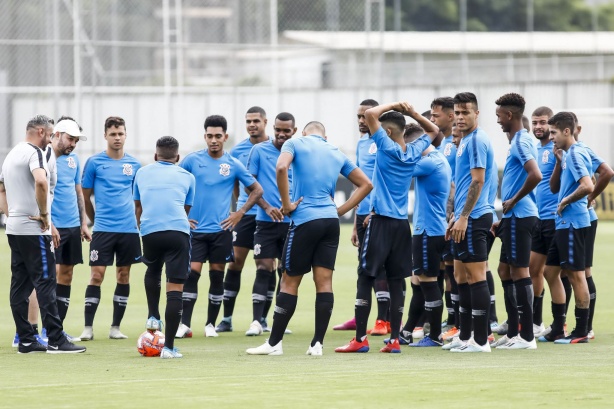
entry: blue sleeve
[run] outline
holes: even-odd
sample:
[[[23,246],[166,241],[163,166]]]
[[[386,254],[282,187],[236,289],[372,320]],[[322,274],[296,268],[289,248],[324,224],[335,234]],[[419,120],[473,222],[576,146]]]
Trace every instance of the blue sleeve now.
[[[133,199],[136,200],[140,200],[140,194],[138,186],[139,174],[138,170],[137,172],[134,179],[133,186]]]
[[[247,168],[250,174],[251,174],[257,177],[257,176],[259,172],[260,154],[260,149],[257,149],[258,145],[254,145],[254,147],[252,148],[248,157],[247,164]]]
[[[82,183],[82,187],[86,189],[91,189],[94,187],[96,168],[93,158],[89,158],[86,163],[83,173]]]
[[[192,206],[194,202],[195,190],[196,189],[195,178],[191,173],[188,173],[190,183],[187,196],[186,197],[185,204],[191,206]]]
[[[533,153],[533,146],[525,139],[524,139],[517,143],[516,143],[512,150],[512,154],[515,155],[520,162],[524,166],[530,159],[536,160],[536,159]]]
[[[358,145],[357,143],[356,152],[356,164],[359,168],[360,166],[359,153],[360,139]]]
[[[428,175],[432,173],[436,169],[436,165],[435,161],[431,158],[426,156],[418,161],[414,169],[413,176],[416,177]]]
[[[407,148],[405,154],[405,160],[421,160],[422,152],[427,149],[431,142],[431,141],[427,134],[421,135],[421,137],[409,144],[407,144]]]
[[[191,157],[189,154],[187,157],[182,160],[179,164],[179,166],[189,172],[191,172]]]
[[[294,158],[295,154],[295,144],[294,140],[290,139],[283,144],[281,151],[281,153],[288,153],[292,155]]]
[[[401,147],[396,143],[389,138],[382,126],[371,136],[376,145],[378,149],[383,152],[390,153],[394,153],[395,155],[402,154]]]
[[[479,168],[486,169],[487,165],[488,151],[488,144],[483,140],[474,135],[471,141],[467,145],[468,153],[470,161],[470,169],[474,169]]]
[[[79,157],[75,155],[74,158],[77,167],[76,169],[74,181],[75,185],[81,185],[82,171],[80,162],[78,158]]]
[[[252,185],[256,182],[255,178],[251,175],[243,164],[239,160],[235,158],[234,160],[236,168],[237,168],[236,177],[246,188]]]
[[[345,156],[345,160],[341,169],[340,172],[344,177],[348,178],[349,174],[358,167],[350,160],[346,157]]]
[[[570,170],[575,182],[577,182],[582,178],[586,176],[590,176],[589,172],[585,164],[581,154],[580,154],[574,150],[574,151],[568,154],[566,159],[567,163],[566,165],[570,168]]]
[[[591,169],[593,174],[596,173],[601,164],[605,162],[604,160],[597,155],[595,153],[591,148],[587,147],[586,149],[590,157],[591,161],[592,169]]]
[[[238,144],[230,150],[230,155],[233,157],[238,159],[237,147],[240,145]]]

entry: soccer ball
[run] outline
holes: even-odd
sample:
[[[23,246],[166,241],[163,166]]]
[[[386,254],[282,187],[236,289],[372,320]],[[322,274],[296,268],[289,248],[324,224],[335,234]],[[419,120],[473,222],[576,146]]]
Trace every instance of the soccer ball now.
[[[143,356],[148,357],[156,357],[160,355],[165,343],[165,336],[162,332],[158,331],[150,331],[148,330],[141,334],[138,339],[137,344],[137,349],[139,353]]]

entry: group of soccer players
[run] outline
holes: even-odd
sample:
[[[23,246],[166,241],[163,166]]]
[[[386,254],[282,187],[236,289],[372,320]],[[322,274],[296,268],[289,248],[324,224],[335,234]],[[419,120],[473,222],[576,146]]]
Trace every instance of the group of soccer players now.
[[[534,139],[524,123],[525,98],[512,92],[497,99],[496,117],[510,144],[501,182],[502,220],[493,207],[500,181],[489,136],[478,125],[478,102],[475,94],[465,92],[433,100],[430,111],[421,115],[407,102],[380,105],[370,98],[360,103],[357,114],[360,137],[356,151],[356,165],[327,140],[323,123],[309,121],[298,138],[295,116],[284,111],[274,118],[273,137],[267,136],[267,113],[257,105],[245,112],[248,137],[227,152],[227,119],[216,114],[205,118],[205,148],[180,159],[177,139],[166,135],[156,141],[155,162],[145,167],[123,150],[127,135],[125,120],[119,117],[106,118],[104,129],[107,149],[89,158],[82,170],[74,148],[85,137],[75,119],[63,116],[57,123],[41,114],[28,122],[26,140],[11,151],[3,165],[0,180],[0,210],[8,214],[7,229],[12,255],[11,305],[17,328],[14,344],[20,352],[82,352],[86,349],[72,343],[94,339],[93,323],[107,266],[117,265],[110,339],[128,338],[119,330],[130,295],[130,266],[142,261],[147,268],[144,279],[148,308],[147,329],[164,330],[159,309],[163,265],[166,269],[165,345],[161,358],[182,358],[174,344],[175,338],[193,337],[191,320],[204,263],[209,262],[208,307],[204,333],[208,338],[233,330],[232,317],[246,259],[252,250],[256,273],[252,291],[253,319],[245,334],[252,337],[271,331],[266,343],[246,351],[252,355],[282,355],[282,340],[297,304],[298,290],[303,276],[311,270],[316,288],[314,336],[308,348],[308,355],[321,355],[334,303],[332,280],[340,234],[338,217],[356,208],[351,242],[358,248],[358,271],[354,319],[334,328],[355,330],[355,337],[335,352],[369,352],[368,335],[390,334],[380,352],[399,353],[403,344],[415,347],[438,347],[455,352],[490,352],[491,345],[499,349],[536,349],[536,339],[561,343],[585,343],[591,336],[596,294],[591,268],[597,220],[592,204],[614,176],[612,168],[577,138],[582,128],[574,114],[540,107],[531,114]],[[90,241],[91,278],[85,292],[84,331],[77,339],[62,330],[69,303],[74,265],[82,263],[82,240]],[[503,287],[507,321],[497,325],[494,311],[494,284],[487,261],[495,236],[503,241],[498,271]],[[344,204],[334,204],[334,191],[340,173],[357,187]],[[553,323],[547,329],[541,321],[545,278],[551,291]],[[575,330],[566,333],[565,318],[572,292],[575,296]],[[375,328],[367,330],[373,291],[379,304]],[[408,194],[414,180],[413,238],[408,219]],[[402,325],[408,276],[412,291],[407,322]],[[40,308],[45,332],[40,337],[35,322]],[[423,321],[431,330],[414,343]],[[274,300],[273,328],[268,327],[266,317]],[[444,300],[448,311],[447,326],[441,326]],[[235,212],[230,210],[233,197],[237,199]],[[95,225],[91,236],[86,219]],[[216,324],[223,303],[223,318]],[[407,125],[405,115],[416,121]]]

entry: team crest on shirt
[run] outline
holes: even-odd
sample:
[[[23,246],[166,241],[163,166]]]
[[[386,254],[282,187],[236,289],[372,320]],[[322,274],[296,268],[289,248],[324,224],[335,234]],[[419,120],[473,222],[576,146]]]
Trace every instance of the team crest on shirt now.
[[[98,251],[96,250],[92,250],[90,253],[90,261],[94,262],[98,260]]]
[[[549,156],[551,153],[551,152],[547,150],[543,152],[542,159],[542,163],[548,163],[549,161]]]
[[[230,170],[231,168],[229,164],[220,164],[219,174],[226,177],[230,175]]]
[[[508,149],[507,154],[508,158],[511,154],[511,145]]]
[[[76,167],[76,163],[74,159],[75,158],[69,157],[67,159],[67,166],[72,169],[75,169]]]
[[[133,173],[133,169],[131,164],[123,164],[123,174],[128,175],[126,176],[131,176]]]
[[[444,148],[444,156],[450,156],[452,149],[452,143],[447,143],[445,147]]]
[[[564,159],[561,164],[562,169],[565,170],[567,166],[566,163],[566,162]]]
[[[460,144],[460,145],[457,151],[457,157],[461,157],[463,152],[464,152],[464,149],[466,145],[466,143],[464,144]]]
[[[253,252],[255,256],[258,256],[261,252],[261,245],[259,244],[255,244],[254,247]]]
[[[368,152],[370,154],[375,154],[377,151],[377,147],[374,141],[370,146]]]

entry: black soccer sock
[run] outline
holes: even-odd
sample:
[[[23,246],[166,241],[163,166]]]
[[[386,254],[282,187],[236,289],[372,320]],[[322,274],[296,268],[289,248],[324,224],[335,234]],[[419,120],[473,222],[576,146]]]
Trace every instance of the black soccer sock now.
[[[579,336],[587,336],[588,330],[589,308],[580,308],[576,307],[575,310],[576,326],[573,331],[573,334]]]
[[[427,314],[427,318],[430,325],[430,333],[429,337],[434,341],[438,341],[441,334],[441,319],[443,311],[443,305],[440,288],[437,282],[421,282],[420,285],[424,296],[425,302],[424,307]]]
[[[130,284],[123,284],[117,283],[113,299],[113,317],[112,326],[120,326],[122,320],[127,307],[128,300],[130,292]]]
[[[552,303],[551,305],[553,318],[553,322],[551,328],[551,333],[555,334],[564,333],[564,327],[566,319],[566,308],[565,304],[558,304]]]
[[[160,319],[159,305],[161,293],[161,276],[156,273],[150,272],[149,267],[144,276],[144,283],[147,302],[148,308],[148,317],[154,316],[156,319]]]
[[[377,301],[377,319],[379,320],[388,321],[388,314],[390,306],[390,293],[388,287],[388,281],[385,279],[376,279],[374,282],[374,289]]]
[[[370,312],[372,299],[372,290],[375,278],[361,274],[358,276],[357,285],[357,290],[355,304],[356,334],[356,340],[359,341],[366,335],[368,320]]]
[[[518,334],[519,317],[517,303],[515,295],[514,281],[510,279],[511,280],[502,280],[502,284],[504,293],[504,300],[507,314],[507,318],[508,328],[507,335],[510,339]]]
[[[570,302],[572,298],[573,294],[573,290],[570,282],[567,276],[561,278],[565,292],[566,299],[565,304],[565,314],[567,315]]]
[[[516,293],[517,307],[519,315],[520,333],[521,337],[526,341],[530,341],[534,339],[533,326],[533,308],[532,303],[534,296],[533,287],[531,278],[527,277],[514,282]]]
[[[489,269],[486,273],[486,278],[488,285],[490,296],[490,313],[489,320],[492,322],[497,322],[498,320],[496,311],[495,292],[495,286],[493,277],[492,273]]]
[[[270,275],[266,296],[266,300],[264,304],[263,314],[262,315],[262,319],[266,319],[268,315],[271,306],[273,302],[276,291],[277,280],[276,271],[271,271],[269,277]]]
[[[85,307],[84,311],[85,325],[87,327],[93,326],[94,318],[100,301],[101,295],[101,286],[88,285],[86,288],[85,297]]]
[[[439,275],[437,277],[437,282],[440,292],[440,294],[444,294],[445,288],[445,277],[444,279],[445,274],[445,270],[440,269],[439,271]]]
[[[183,307],[183,311],[181,321],[183,324],[189,327],[191,326],[191,322],[192,314],[194,309],[195,303],[198,297],[198,282],[201,276],[201,274],[194,270],[191,270],[185,283],[182,295]]]
[[[227,321],[231,319],[234,312],[235,304],[238,293],[240,289],[241,281],[241,271],[228,269],[225,276],[223,284],[223,295],[224,317]]]
[[[315,329],[314,336],[311,342],[311,346],[314,346],[316,342],[320,342],[323,346],[323,341],[329,324],[332,313],[334,302],[334,294],[331,292],[324,292],[322,293],[317,293],[315,301]]]
[[[388,279],[388,283],[390,294],[390,321],[391,331],[390,338],[395,339],[399,338],[400,328],[402,322],[403,310],[404,306],[403,283],[406,279]]]
[[[542,325],[543,321],[543,304],[544,290],[541,291],[543,292],[539,295],[535,295],[533,301],[533,324],[538,325],[536,326]]]
[[[65,318],[66,317],[70,302],[71,286],[67,285],[57,284],[56,289],[56,301],[58,312],[59,317],[61,322],[63,323]]]
[[[424,312],[424,295],[421,289],[420,285],[416,285],[411,282],[412,296],[409,305],[408,318],[406,323],[403,328],[403,331],[413,332],[417,325],[421,317]]]
[[[170,291],[166,293],[166,302],[165,319],[166,323],[165,346],[170,349],[174,349],[174,340],[181,320],[183,304],[182,297],[182,292],[178,291]]]
[[[472,309],[471,287],[467,282],[462,284],[458,284],[459,298],[459,321],[460,329],[459,336],[460,340],[465,341],[469,340],[471,337],[471,331],[473,330]]]
[[[282,339],[289,322],[295,311],[297,303],[297,296],[281,292],[277,295],[273,318],[274,322],[271,331],[271,335],[269,339],[269,345],[274,346],[278,344]]]
[[[214,327],[220,310],[223,299],[224,289],[223,281],[225,272],[217,270],[210,270],[209,272],[210,284],[208,298],[208,311],[206,325],[212,324]]]
[[[260,322],[264,315],[264,311],[265,305],[267,301],[267,291],[269,284],[270,280],[270,276],[275,276],[270,271],[262,269],[257,270],[252,292],[253,320]]]
[[[588,331],[593,331],[593,320],[595,311],[596,299],[596,287],[592,276],[586,278],[590,297],[589,311],[588,324]]]
[[[454,274],[454,269],[453,265],[446,265],[445,268],[446,273],[450,281],[451,288],[450,292],[451,304],[454,311],[453,316],[453,320],[448,320],[448,324],[454,325],[458,329],[460,325],[459,306],[459,294],[458,285],[455,279]]]
[[[489,315],[490,303],[490,294],[486,280],[470,284],[471,300],[474,334],[474,339],[477,344],[484,345],[488,342]]]

